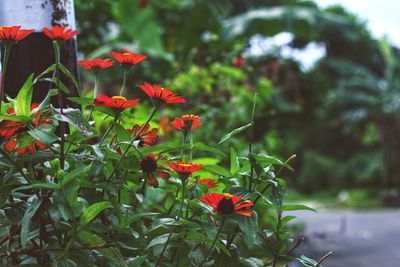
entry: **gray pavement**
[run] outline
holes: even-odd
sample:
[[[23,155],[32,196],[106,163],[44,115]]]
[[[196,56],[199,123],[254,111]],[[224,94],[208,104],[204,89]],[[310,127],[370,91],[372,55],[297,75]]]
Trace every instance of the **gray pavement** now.
[[[312,258],[317,259],[329,251],[333,251],[334,254],[325,261],[324,267],[400,267],[400,209],[389,209],[385,210],[362,211],[342,210],[333,210],[319,211],[316,213],[305,211],[290,212],[290,214],[298,216],[297,222],[303,222],[305,225],[305,235],[306,241],[296,250],[296,254],[301,255],[303,254]]]

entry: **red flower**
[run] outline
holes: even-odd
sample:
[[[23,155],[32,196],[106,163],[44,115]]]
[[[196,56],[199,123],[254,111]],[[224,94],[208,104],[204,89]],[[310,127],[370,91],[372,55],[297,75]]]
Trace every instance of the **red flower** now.
[[[237,214],[250,217],[252,214],[252,210],[245,209],[254,205],[251,201],[247,200],[242,201],[242,197],[238,196],[234,196],[230,194],[210,193],[212,194],[205,194],[204,197],[198,199],[203,202],[212,207],[215,212],[222,215],[226,215]]]
[[[163,103],[173,104],[176,103],[185,103],[186,101],[184,98],[174,93],[168,89],[167,88],[163,88],[158,85],[153,85],[146,83],[143,84],[145,85],[139,85],[137,86],[141,89],[153,100],[159,101]]]
[[[138,147],[150,146],[154,146],[156,144],[158,137],[156,128],[150,129],[150,125],[148,124],[147,123],[139,135],[134,141],[139,141]],[[128,133],[132,136],[136,136],[139,131],[141,127],[140,125],[136,125],[131,128],[133,129],[128,129]]]
[[[175,128],[179,130],[183,130],[194,129],[200,126],[201,117],[194,115],[184,115],[182,116],[174,119],[171,123],[171,125]]]
[[[245,63],[245,59],[241,56],[239,56],[233,59],[233,65],[238,68],[241,68]]]
[[[113,56],[117,62],[118,61],[120,64],[127,65],[135,65],[148,58],[147,57],[146,55],[131,53],[129,51],[125,50],[121,53],[115,52],[110,52],[111,56]]]
[[[6,139],[10,138],[16,134],[28,129],[26,124],[22,122],[15,121],[9,120],[4,120],[0,122],[0,138],[6,138]],[[41,125],[52,123],[52,120],[45,118],[43,112],[36,112],[33,117],[32,125],[33,125],[35,129]],[[15,115],[15,111],[12,107],[7,110],[8,115]],[[37,103],[32,103],[31,107],[31,111],[39,106]]]
[[[143,173],[147,183],[151,186],[157,188],[159,184],[159,183],[156,178],[156,176],[160,177],[164,179],[168,179],[171,175],[167,172],[169,169],[163,166],[159,166],[157,161],[161,159],[165,156],[159,154],[153,153],[153,155],[151,154],[146,154],[146,156],[141,160],[140,165],[141,169]]]
[[[202,179],[198,180],[199,185],[200,184],[203,184],[207,186],[208,189],[211,189],[217,187],[217,185],[215,181],[211,179]]]
[[[123,111],[123,110],[131,107],[138,106],[139,99],[127,100],[125,97],[121,96],[115,96],[111,97],[111,98],[105,95],[103,95],[96,98],[94,104],[96,106],[100,106],[109,107],[119,112]]]
[[[200,164],[195,164],[188,162],[175,162],[167,161],[166,163],[176,172],[180,175],[186,178],[193,173],[199,170],[204,166]]]
[[[69,29],[68,29],[65,27],[59,26],[55,25],[57,26],[52,26],[52,28],[50,29],[46,28],[46,27],[42,30],[45,35],[52,40],[62,41],[66,41],[71,39],[72,38],[77,34],[77,30]]]
[[[96,70],[108,68],[112,66],[114,62],[109,59],[95,59],[93,60],[80,61],[78,64],[82,66],[84,69],[88,70],[92,70],[92,69],[96,71]]]
[[[4,147],[7,152],[11,153],[11,152],[15,151],[20,155],[27,153],[29,154],[33,154],[38,151],[47,149],[47,146],[42,143],[38,140],[33,140],[27,144],[26,141],[21,141],[18,139],[12,139],[6,143]]]
[[[148,5],[148,4],[147,0],[139,0],[137,5],[139,9],[140,8],[143,9],[147,7]]]
[[[0,27],[0,41],[6,41],[17,42],[21,40],[31,34],[31,33],[35,31],[32,29],[27,30],[23,29],[21,29],[21,26],[4,26]]]

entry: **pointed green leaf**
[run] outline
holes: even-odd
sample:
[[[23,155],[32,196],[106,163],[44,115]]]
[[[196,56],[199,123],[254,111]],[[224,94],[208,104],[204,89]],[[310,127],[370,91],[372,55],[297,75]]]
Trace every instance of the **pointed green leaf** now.
[[[251,124],[253,123],[248,123],[250,124],[247,124],[241,127],[235,129],[223,137],[218,143],[219,144],[223,143],[224,142],[233,136],[244,131],[253,125]]]

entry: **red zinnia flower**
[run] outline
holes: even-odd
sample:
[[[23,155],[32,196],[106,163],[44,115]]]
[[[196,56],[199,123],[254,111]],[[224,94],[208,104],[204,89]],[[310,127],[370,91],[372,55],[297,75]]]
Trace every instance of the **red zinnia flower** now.
[[[33,140],[29,143],[27,145],[26,141],[19,142],[19,139],[12,139],[6,143],[4,147],[6,151],[10,153],[14,151],[15,151],[20,155],[27,153],[29,154],[33,154],[38,151],[47,149],[47,146],[42,143],[38,140]]]
[[[207,186],[208,189],[211,189],[217,187],[217,185],[215,181],[211,179],[202,179],[198,180],[199,185],[200,184],[203,184]]]
[[[141,132],[136,138],[134,141],[139,141],[138,147],[150,146],[154,146],[156,144],[158,137],[156,128],[150,129],[150,125],[148,124],[147,123]],[[139,131],[141,127],[140,125],[136,125],[131,128],[133,129],[128,129],[128,133],[132,136],[136,136]]]
[[[25,30],[26,29],[21,29],[21,26],[3,26],[1,27],[0,28],[0,41],[6,41],[17,42],[21,40],[26,37],[34,31],[33,29]]]
[[[182,116],[174,119],[171,123],[171,125],[175,128],[179,130],[183,130],[194,129],[200,126],[201,117],[194,115],[184,115]]]
[[[144,91],[152,100],[160,101],[161,102],[170,104],[177,103],[185,103],[186,101],[184,98],[174,93],[168,89],[167,88],[163,88],[158,85],[153,85],[146,83],[143,84],[145,85],[138,85],[138,87]]]
[[[234,196],[230,194],[224,193],[226,194],[214,193],[210,194],[205,194],[204,197],[198,199],[203,202],[212,207],[215,212],[222,215],[226,215],[237,214],[250,217],[252,214],[252,210],[245,209],[248,207],[252,207],[253,205],[252,201],[246,200],[242,201],[242,197],[238,196]]]
[[[241,68],[245,63],[245,59],[241,56],[239,56],[233,59],[233,65],[238,68]]]
[[[52,40],[62,41],[66,41],[71,39],[72,38],[77,34],[77,30],[69,29],[68,29],[65,27],[59,26],[55,25],[57,26],[52,26],[52,28],[50,29],[46,28],[46,27],[42,30],[45,35]]]
[[[147,7],[148,5],[148,4],[147,0],[139,0],[137,6],[142,9]]]
[[[113,65],[113,61],[109,59],[96,59],[92,60],[80,61],[78,64],[82,66],[84,69],[88,70],[92,70],[92,69],[96,71],[96,70],[108,68],[112,66]]]
[[[168,179],[171,175],[167,172],[169,169],[163,166],[158,166],[158,160],[162,159],[164,156],[159,154],[153,153],[153,155],[151,154],[146,154],[146,156],[141,160],[140,165],[141,169],[143,173],[147,183],[151,186],[157,188],[159,184],[159,183],[156,178],[156,176],[160,177],[164,179]]]
[[[114,52],[110,52],[111,56],[113,56],[117,62],[118,61],[120,64],[127,65],[135,65],[148,58],[147,57],[146,55],[131,53],[129,51],[125,50],[121,52],[123,53]]]
[[[131,107],[138,106],[139,99],[127,100],[125,97],[121,96],[115,96],[111,97],[111,98],[105,95],[103,95],[96,98],[94,104],[96,106],[100,106],[109,107],[119,112],[123,110]]]
[[[186,178],[192,174],[193,173],[201,169],[204,166],[201,164],[196,164],[189,162],[176,162],[166,161],[167,164],[176,172],[184,178]]]
[[[26,123],[9,120],[4,120],[0,122],[0,138],[6,138],[6,139],[10,138],[23,130],[27,129]],[[44,117],[42,112],[36,112],[34,115],[32,123],[35,129],[41,125],[45,125],[53,122],[50,120]],[[6,112],[10,115],[15,115],[15,111],[13,108],[9,108]],[[31,107],[31,111],[39,106],[37,103],[32,103]]]

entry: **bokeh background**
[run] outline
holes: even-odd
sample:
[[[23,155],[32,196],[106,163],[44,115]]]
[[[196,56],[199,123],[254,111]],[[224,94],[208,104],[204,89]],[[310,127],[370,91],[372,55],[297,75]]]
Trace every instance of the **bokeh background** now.
[[[326,262],[326,266],[398,266],[399,256],[395,249],[400,246],[395,235],[396,224],[400,219],[398,210],[386,208],[400,206],[400,75],[400,34],[396,11],[400,6],[397,1],[341,1],[330,0],[308,1],[284,0],[221,0],[215,1],[184,0],[74,0],[79,33],[78,39],[80,59],[107,57],[109,52],[124,49],[149,55],[149,59],[133,69],[128,79],[129,95],[141,96],[135,85],[144,81],[162,84],[188,97],[189,101],[183,112],[201,115],[204,124],[195,134],[204,144],[215,145],[228,131],[249,123],[254,91],[258,93],[255,118],[255,151],[278,155],[283,161],[293,154],[298,155],[292,164],[296,172],[284,173],[290,188],[288,201],[306,203],[318,209],[318,214],[298,213],[304,224],[293,226],[308,237],[302,252],[320,257],[325,250],[332,250],[337,254]],[[121,80],[120,70],[117,66],[111,73],[103,73],[101,89],[104,93],[117,94]],[[167,122],[182,113],[182,109],[165,111],[159,120],[164,138],[173,135]],[[240,135],[221,145],[224,150],[232,146],[239,151],[247,151],[247,135]],[[81,78],[84,87],[92,88],[93,77],[83,71]],[[387,245],[383,248],[376,245],[382,242]]]

